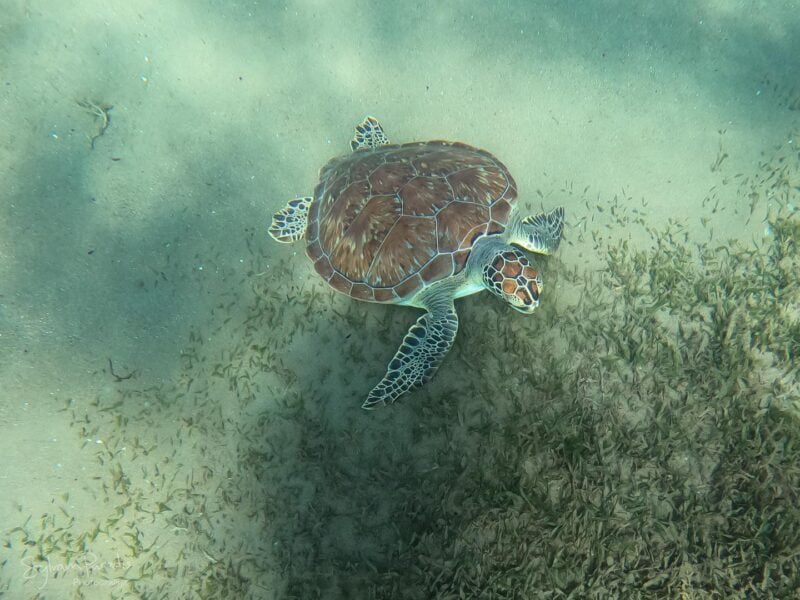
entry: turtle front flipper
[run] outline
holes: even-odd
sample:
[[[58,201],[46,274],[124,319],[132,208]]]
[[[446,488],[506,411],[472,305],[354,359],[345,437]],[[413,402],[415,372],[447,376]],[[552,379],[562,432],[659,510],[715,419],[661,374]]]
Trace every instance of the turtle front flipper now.
[[[547,255],[552,254],[558,247],[562,236],[564,220],[564,210],[561,206],[548,213],[543,213],[523,218],[519,223],[516,230],[512,232],[512,243],[516,243],[528,250],[537,253]]]
[[[301,197],[289,201],[286,206],[274,214],[269,232],[272,238],[281,243],[289,243],[294,242],[300,239],[304,236],[307,224],[309,207],[314,199],[311,197]]]
[[[389,140],[385,134],[381,125],[374,117],[368,116],[355,128],[355,135],[351,143],[351,147],[353,151],[364,149],[372,149],[389,144]]]
[[[454,341],[458,327],[458,317],[451,299],[449,302],[422,315],[409,330],[394,357],[390,362],[382,380],[372,390],[361,408],[368,409],[394,402],[397,398],[414,388],[420,386],[429,381],[438,368]]]

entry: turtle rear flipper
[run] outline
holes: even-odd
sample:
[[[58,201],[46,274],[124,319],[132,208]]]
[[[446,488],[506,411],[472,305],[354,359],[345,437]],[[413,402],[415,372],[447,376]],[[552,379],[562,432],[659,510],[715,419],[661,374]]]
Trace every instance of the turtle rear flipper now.
[[[272,238],[281,243],[289,243],[294,242],[300,239],[304,236],[307,224],[309,207],[314,199],[311,197],[301,197],[289,201],[286,206],[274,214],[269,232]]]
[[[364,149],[372,149],[389,144],[389,140],[385,134],[381,125],[374,117],[368,116],[355,129],[355,135],[351,143],[351,147],[353,151]]]
[[[453,343],[458,329],[458,317],[451,298],[442,303],[420,317],[407,333],[395,355],[388,365],[387,372],[379,383],[372,390],[361,408],[372,409],[379,405],[391,404],[399,397],[414,388],[422,385],[431,379]]]

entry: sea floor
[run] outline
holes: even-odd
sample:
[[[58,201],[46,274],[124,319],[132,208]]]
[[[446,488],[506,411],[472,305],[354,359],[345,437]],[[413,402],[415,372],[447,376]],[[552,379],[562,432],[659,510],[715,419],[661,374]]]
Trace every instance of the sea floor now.
[[[796,423],[798,300],[791,270],[797,264],[796,209],[800,202],[800,19],[793,2],[624,2],[562,3],[402,2],[103,2],[83,0],[60,6],[38,0],[0,0],[0,539],[0,595],[10,598],[324,598],[521,597],[586,597],[641,589],[655,597],[676,597],[680,578],[686,597],[712,597],[714,589],[745,594],[753,585],[780,596],[779,580],[800,582],[787,540],[754,531],[759,551],[709,540],[715,561],[736,550],[757,552],[762,577],[737,573],[739,588],[670,554],[641,560],[641,578],[623,543],[633,523],[662,523],[672,550],[693,544],[683,533],[723,527],[723,507],[691,495],[735,488],[730,411],[753,417],[738,430],[739,444],[763,469],[742,479],[785,473],[784,492],[751,500],[791,525],[791,489]],[[353,128],[366,114],[378,117],[392,142],[447,138],[486,148],[503,160],[515,177],[524,211],[565,206],[567,220],[561,250],[544,265],[543,309],[527,319],[485,295],[458,300],[462,326],[455,346],[431,385],[378,412],[359,409],[418,312],[411,309],[357,303],[328,289],[316,276],[302,246],[278,246],[266,234],[271,215],[292,197],[312,193],[321,164],[348,151]],[[605,488],[616,499],[602,552],[559,566],[566,548],[581,548],[580,535],[543,506],[596,507]],[[685,485],[682,513],[660,477],[668,471]],[[635,508],[618,499],[642,487],[655,491]],[[694,376],[701,365],[718,385],[716,397]],[[534,531],[558,542],[531,555]],[[684,517],[701,506],[710,516],[701,525]],[[520,531],[513,548],[500,545],[501,532]],[[522,572],[532,584],[528,591],[509,574]],[[585,495],[576,492],[577,472],[585,473]],[[747,514],[748,498],[736,498],[733,508]],[[621,560],[634,579],[615,578]],[[627,435],[639,445],[627,449],[615,444]],[[744,365],[757,377],[738,382]]]

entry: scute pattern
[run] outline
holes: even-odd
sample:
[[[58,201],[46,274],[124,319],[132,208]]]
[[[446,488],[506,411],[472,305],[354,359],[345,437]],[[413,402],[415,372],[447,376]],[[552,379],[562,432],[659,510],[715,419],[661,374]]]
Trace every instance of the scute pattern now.
[[[452,252],[458,249],[465,242],[469,242],[467,247],[471,247],[470,233],[476,228],[489,222],[489,208],[472,203],[454,201],[444,208],[439,215],[438,240],[439,250],[443,252]]]
[[[399,189],[398,194],[403,202],[404,214],[424,216],[432,216],[444,208],[454,200],[452,189],[445,178],[440,178],[420,176],[411,178]]]
[[[415,294],[424,286],[460,272],[465,266],[469,252],[478,236],[503,232],[516,197],[516,184],[504,165],[488,152],[460,143],[432,141],[365,149],[333,159],[321,169],[307,228],[307,251],[317,271],[335,289],[361,299],[379,302],[397,302]]]
[[[405,279],[410,275],[418,272],[437,254],[436,237],[436,221],[429,217],[419,217],[406,215],[399,218],[390,232],[384,239],[380,252],[375,258],[370,268],[362,276],[368,284],[377,287],[392,287]]]
[[[395,228],[398,220],[402,215],[402,205],[397,196],[372,196],[368,202],[364,201],[363,209],[347,222],[341,223],[336,222],[328,224],[324,229],[343,227],[343,232],[337,237],[323,243],[323,248],[330,248],[328,254],[334,267],[353,282],[365,281],[365,277],[376,258],[381,248],[390,232]],[[332,214],[337,211],[339,202]],[[362,204],[360,199],[357,204]]]

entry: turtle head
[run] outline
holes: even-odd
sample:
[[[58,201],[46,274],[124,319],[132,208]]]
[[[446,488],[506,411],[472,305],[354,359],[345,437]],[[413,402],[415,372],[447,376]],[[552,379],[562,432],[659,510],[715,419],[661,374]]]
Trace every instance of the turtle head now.
[[[527,256],[517,249],[512,247],[507,247],[494,255],[484,267],[482,272],[483,282],[486,288],[507,302],[514,308],[522,313],[529,314],[539,305],[539,297],[542,287],[541,278],[535,269],[531,266]]]

